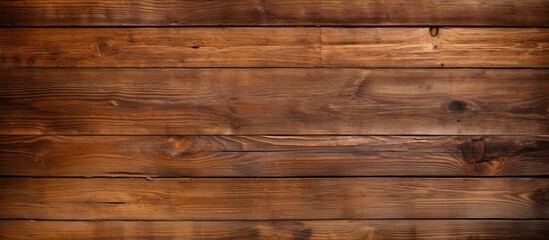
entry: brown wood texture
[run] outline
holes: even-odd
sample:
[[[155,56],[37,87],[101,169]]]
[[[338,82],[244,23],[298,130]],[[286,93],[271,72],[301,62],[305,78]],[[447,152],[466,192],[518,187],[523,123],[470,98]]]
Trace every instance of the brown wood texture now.
[[[547,70],[495,70],[373,69],[369,70],[359,69],[0,69],[2,87],[0,91],[0,134],[9,135],[57,134],[192,135],[274,134],[278,135],[321,134],[359,135],[363,134],[446,135],[491,135],[524,134],[549,135],[548,112],[549,97],[547,91],[549,84]]]
[[[322,7],[322,22],[326,25],[361,26],[383,25],[400,26],[404,25],[413,26],[545,26],[549,25],[549,3],[544,0],[528,0],[524,1],[504,0],[462,0],[458,1],[438,0],[365,0],[320,0]]]
[[[171,136],[0,136],[0,175],[45,177],[64,176],[94,176],[125,177],[129,176],[192,177],[252,177],[331,176],[481,176],[524,176],[549,175],[549,136],[483,137],[405,136]]]
[[[322,28],[322,67],[476,67],[549,67],[549,29],[543,28],[442,28],[438,29],[420,28]]]
[[[549,239],[549,0],[157,0],[0,0],[0,239],[277,239],[308,240],[353,239]]]
[[[84,0],[27,0],[23,1],[0,1],[0,25],[9,26],[183,26],[260,25],[266,26],[287,25],[320,25],[370,26],[374,25],[391,26],[405,25],[412,26],[424,25],[433,26],[547,26],[549,21],[547,14],[549,7],[546,0],[462,0],[458,1],[436,0],[408,1],[394,0],[239,0],[234,1],[216,0],[164,0],[160,1],[120,0],[100,0],[96,1]]]
[[[316,28],[0,28],[0,67],[315,67],[320,65],[320,29]]]
[[[15,26],[162,26],[198,26],[247,25],[304,25],[317,24],[320,20],[321,13],[319,0],[213,0],[159,0],[153,1],[131,0],[33,0],[0,2],[0,25]],[[521,3],[516,9],[530,9]],[[518,20],[519,24],[525,20]]]
[[[302,179],[218,178],[214,179],[170,178],[112,178],[90,179],[76,178],[72,179],[56,178],[27,179],[23,178],[1,178],[0,183],[0,218],[7,219],[126,220],[269,220],[308,219],[339,219],[450,218],[536,219],[547,219],[549,215],[549,178],[443,178],[310,178]]]
[[[234,239],[253,240],[259,239],[302,240],[329,240],[338,239],[363,240],[400,239],[404,240],[415,239],[475,239],[479,240],[486,239],[545,239],[549,233],[549,221],[545,220],[429,220],[358,220],[276,221],[130,221],[30,221],[23,220],[14,221],[0,221],[0,234],[7,239],[19,240],[30,239],[40,240],[59,239],[79,239],[83,240],[92,239],[183,239],[210,240]]]
[[[0,67],[321,67],[461,67],[534,68],[549,67],[549,29],[543,28],[443,28],[436,30],[425,28],[45,28],[1,28],[0,33]]]

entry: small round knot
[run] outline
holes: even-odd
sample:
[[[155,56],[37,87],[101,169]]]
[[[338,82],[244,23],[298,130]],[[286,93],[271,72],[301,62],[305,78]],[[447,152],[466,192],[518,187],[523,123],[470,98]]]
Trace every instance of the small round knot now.
[[[117,53],[117,49],[112,40],[104,39],[100,40],[99,40],[91,45],[91,49],[94,54],[98,56],[103,56],[112,55]]]
[[[110,49],[110,45],[109,47],[108,43],[104,42],[100,42],[99,45],[99,49],[100,53],[105,54],[106,52],[107,54]]]

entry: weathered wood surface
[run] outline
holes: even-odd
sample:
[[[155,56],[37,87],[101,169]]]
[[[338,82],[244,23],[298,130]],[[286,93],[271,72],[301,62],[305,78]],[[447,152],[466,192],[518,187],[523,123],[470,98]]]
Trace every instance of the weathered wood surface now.
[[[415,239],[476,239],[480,240],[485,239],[541,239],[545,240],[549,232],[549,221],[545,220],[401,220],[359,220],[275,221],[130,221],[36,221],[20,220],[16,221],[4,220],[0,222],[0,235],[7,239],[20,240],[32,239],[36,240],[65,239],[69,240],[78,239],[84,240],[101,239],[183,239],[210,240],[235,239],[255,240],[260,239],[301,240],[325,240],[342,239],[357,240],[400,239],[404,240]]]
[[[282,239],[305,240],[356,239],[546,239],[549,235],[549,23],[549,0],[383,0],[166,0],[150,1],[128,0],[0,0],[0,92],[0,239]]]
[[[46,28],[0,28],[0,67],[321,67],[471,67],[536,68],[549,67],[549,29],[543,28],[442,28],[437,30],[426,28]]]
[[[274,134],[279,135],[326,134],[359,135],[363,134],[404,135],[495,135],[524,134],[549,135],[548,111],[549,91],[548,70],[480,70],[358,69],[0,69],[0,105],[0,134],[8,135],[59,134],[182,135],[239,135]]]
[[[90,179],[42,178],[36,179],[14,178],[1,178],[0,183],[0,219],[13,219],[128,220],[254,220],[325,219],[442,218],[547,219],[549,215],[549,178],[444,178],[344,178],[270,179],[250,178],[246,179],[230,178],[203,179],[171,178],[158,179],[148,178],[110,178]]]
[[[528,0],[524,1],[504,0],[462,0],[458,1],[438,0],[382,0],[317,0],[321,2],[322,20],[324,25],[361,26],[389,26],[401,26],[405,25],[412,26],[545,26],[549,25],[549,3],[544,0]]]
[[[147,1],[133,0],[100,0],[96,1],[84,0],[26,0],[22,1],[0,1],[0,25],[9,26],[188,26],[257,25],[266,26],[289,25],[299,26],[304,25],[397,26],[411,26],[426,25],[433,26],[548,26],[549,3],[543,0],[491,0],[487,1],[477,0],[462,0],[458,1],[436,0],[409,1],[389,0],[380,1],[374,0],[240,0],[233,1],[217,0],[178,0]]]
[[[549,29],[544,28],[423,28],[322,28],[322,67],[476,67],[549,67]]]
[[[171,136],[2,136],[0,140],[0,176],[40,176],[44,177],[65,176],[100,176],[221,177],[226,176],[233,177],[244,176],[248,177],[331,176],[525,176],[549,175],[549,136],[452,137],[436,136]]]
[[[316,28],[0,28],[0,67],[7,67],[315,67],[320,65],[320,29]]]
[[[202,26],[245,25],[307,25],[320,23],[321,12],[319,0],[199,0],[159,0],[153,1],[131,0],[48,0],[27,0],[23,1],[0,1],[0,25],[15,26],[163,26]],[[520,4],[512,9],[531,9],[527,5]],[[526,20],[518,20],[518,24]]]

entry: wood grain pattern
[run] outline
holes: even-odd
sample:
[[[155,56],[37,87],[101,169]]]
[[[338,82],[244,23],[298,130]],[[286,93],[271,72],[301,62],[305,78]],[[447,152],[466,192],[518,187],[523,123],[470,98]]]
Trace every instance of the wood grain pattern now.
[[[322,28],[322,66],[327,67],[476,67],[549,67],[549,29],[543,28],[442,28],[438,29],[420,28]]]
[[[158,0],[152,1],[130,0],[33,0],[26,0],[22,1],[0,1],[0,25],[15,26],[212,26],[235,25],[308,25],[320,22],[320,0],[314,0],[212,0]],[[524,8],[521,3],[518,8]]]
[[[528,0],[524,1],[502,0],[462,0],[458,1],[436,0],[423,0],[419,1],[411,0],[382,0],[320,0],[322,7],[322,18],[324,25],[369,26],[373,25],[394,26],[400,26],[404,25],[415,26],[421,25],[426,26],[547,26],[549,22],[548,12],[549,6],[548,2],[543,0]]]
[[[45,177],[64,176],[99,176],[222,177],[226,176],[233,177],[244,176],[248,177],[329,176],[475,176],[512,176],[549,175],[549,165],[546,160],[549,155],[549,136],[507,137],[370,136],[148,136],[2,136],[0,140],[0,175]]]
[[[278,135],[327,134],[359,135],[363,134],[424,135],[491,135],[524,134],[549,135],[548,110],[549,92],[548,70],[478,70],[352,69],[0,69],[2,87],[0,91],[0,134],[54,134],[193,135],[274,134]]]
[[[320,65],[319,28],[0,28],[0,67],[7,67],[282,67],[315,67]]]
[[[90,239],[184,239],[209,240],[236,239],[251,240],[261,239],[300,240],[329,240],[338,239],[361,240],[400,239],[404,240],[413,239],[479,239],[545,239],[549,232],[549,220],[467,220],[356,220],[351,221],[339,220],[293,221],[199,221],[195,222],[185,221],[24,221],[5,221],[0,221],[0,236],[7,239],[20,240],[31,239],[35,240],[46,239],[70,240],[77,239],[85,240]]]
[[[304,240],[358,239],[547,239],[549,235],[549,27],[549,0],[171,0],[0,0],[0,239],[281,239]]]
[[[32,179],[18,178],[1,178],[0,183],[0,219],[56,219],[89,220],[129,219],[140,220],[239,220],[311,219],[420,218],[464,218],[547,219],[549,215],[549,178],[473,178],[465,179],[449,178],[445,179],[399,178],[350,178],[264,179],[255,178],[243,179],[234,178],[196,179],[170,178],[166,179],[140,178],[65,179],[47,178]]]
[[[503,67],[507,68],[522,67],[549,67],[549,30],[545,28],[440,28],[434,38],[429,28],[46,28],[1,28],[0,33],[0,67],[7,67],[321,67],[442,67]]]
[[[0,25],[9,26],[186,26],[259,25],[263,26],[292,25],[311,25],[394,26],[402,25],[415,26],[421,25],[436,26],[548,26],[549,5],[543,0],[524,0],[520,1],[508,0],[489,1],[475,0],[462,0],[458,2],[443,0],[402,1],[398,0],[263,0],[212,1],[202,0],[162,0],[158,1],[120,0],[100,0],[96,1],[84,0],[26,0],[22,1],[0,1]]]

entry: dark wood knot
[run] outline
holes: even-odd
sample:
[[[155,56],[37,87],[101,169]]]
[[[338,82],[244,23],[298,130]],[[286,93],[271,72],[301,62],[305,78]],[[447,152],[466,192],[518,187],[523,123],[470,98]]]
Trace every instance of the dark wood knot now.
[[[467,103],[463,101],[458,100],[454,100],[449,103],[448,106],[447,105],[449,111],[455,113],[462,113],[467,111]]]

